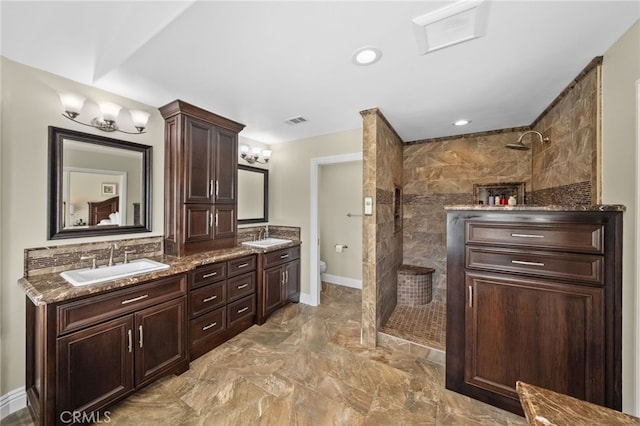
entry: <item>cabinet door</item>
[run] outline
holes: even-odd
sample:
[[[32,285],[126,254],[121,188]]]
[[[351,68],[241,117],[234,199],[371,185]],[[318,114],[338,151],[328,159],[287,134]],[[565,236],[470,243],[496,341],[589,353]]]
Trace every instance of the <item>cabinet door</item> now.
[[[120,397],[132,391],[134,386],[133,380],[134,346],[132,333],[133,329],[133,315],[128,316],[84,329],[57,339],[57,368],[58,380],[56,392],[57,398],[57,413],[68,411],[90,412],[103,407]]]
[[[236,202],[237,160],[237,136],[235,133],[221,129],[217,129],[217,143],[215,147],[214,158],[214,170],[215,188],[214,203],[224,203],[233,204]]]
[[[299,301],[300,289],[300,260],[298,259],[287,263],[283,266],[285,274],[286,294],[286,301],[297,302]]]
[[[267,315],[279,308],[283,302],[283,293],[284,273],[282,267],[275,267],[264,270],[263,275],[263,285],[264,289],[263,298],[263,308],[264,310],[263,315]]]
[[[599,404],[604,404],[604,375],[605,371],[604,340],[604,288],[581,286],[486,274],[466,273],[465,282],[467,288],[465,320],[466,345],[465,362],[465,383],[518,400],[514,383],[519,380]]]
[[[186,335],[185,298],[179,298],[141,311],[135,314],[136,356],[136,387],[149,382],[169,369],[186,360]]]
[[[188,117],[185,120],[185,137],[184,141],[185,159],[185,198],[184,202],[191,203],[212,203],[214,187],[213,164],[214,149],[217,136],[217,131],[215,127],[210,124]]]
[[[235,213],[236,205],[214,205],[214,220],[213,239],[232,238],[236,235],[236,220]]]
[[[184,204],[184,215],[185,237],[185,242],[190,242],[207,241],[213,238],[214,221],[213,208],[211,205],[201,204]]]

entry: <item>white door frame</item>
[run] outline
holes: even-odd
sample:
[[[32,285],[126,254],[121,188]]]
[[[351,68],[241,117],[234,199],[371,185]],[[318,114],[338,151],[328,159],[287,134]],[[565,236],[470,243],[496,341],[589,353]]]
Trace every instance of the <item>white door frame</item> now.
[[[319,261],[319,215],[318,211],[319,185],[319,170],[321,165],[335,164],[359,161],[363,161],[363,152],[356,153],[312,158],[310,170],[310,201],[311,203],[310,212],[310,293],[308,303],[313,306],[318,306],[320,303],[320,293],[321,287],[318,281]]]
[[[635,370],[636,374],[635,383],[635,395],[636,399],[635,406],[636,416],[640,416],[640,265],[637,258],[640,254],[640,80],[636,80],[636,151],[635,172],[636,176],[635,207],[635,228],[636,232],[635,239],[635,285],[636,296],[635,311],[636,317],[635,354]]]

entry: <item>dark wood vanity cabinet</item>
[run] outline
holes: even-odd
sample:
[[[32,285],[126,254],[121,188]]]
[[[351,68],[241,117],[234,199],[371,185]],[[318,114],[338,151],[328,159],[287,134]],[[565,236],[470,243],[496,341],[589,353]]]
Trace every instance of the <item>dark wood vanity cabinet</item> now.
[[[159,109],[165,120],[165,252],[170,255],[183,256],[209,250],[234,247],[236,243],[237,216],[237,135],[245,126],[179,100],[177,100]]]
[[[615,211],[496,211],[448,211],[446,388],[522,415],[522,409],[514,386],[518,380],[611,408],[621,410],[621,248],[622,214]]]
[[[256,317],[256,255],[250,255],[217,263],[197,267],[189,276],[189,300],[190,360],[193,360],[215,348],[215,347],[253,325]]]
[[[97,295],[51,305],[35,306],[27,297],[27,393],[30,409],[37,425],[70,424],[71,412],[90,413],[99,413],[138,389],[167,374],[178,373],[188,370],[186,316],[186,276],[178,275]]]
[[[258,316],[257,320],[259,324],[263,324],[270,314],[290,302],[299,302],[300,290],[300,245],[290,247],[260,254],[259,260],[260,270],[262,271],[258,294],[259,301]]]

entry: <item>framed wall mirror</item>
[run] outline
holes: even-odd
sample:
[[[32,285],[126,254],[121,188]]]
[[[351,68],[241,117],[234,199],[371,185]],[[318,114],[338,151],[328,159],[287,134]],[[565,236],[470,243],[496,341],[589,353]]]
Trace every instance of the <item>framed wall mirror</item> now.
[[[238,223],[241,224],[268,222],[268,184],[269,170],[243,165],[238,165]]]
[[[49,126],[49,158],[48,239],[75,238],[91,236],[146,232],[151,232],[151,201],[152,147],[145,145]]]

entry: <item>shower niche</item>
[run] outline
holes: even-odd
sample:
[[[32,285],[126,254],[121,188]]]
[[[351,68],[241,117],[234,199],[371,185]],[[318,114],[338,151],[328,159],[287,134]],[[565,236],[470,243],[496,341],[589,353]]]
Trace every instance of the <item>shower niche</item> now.
[[[474,184],[473,189],[473,196],[474,204],[490,205],[490,197],[500,196],[501,197],[505,196],[507,199],[511,196],[515,196],[518,205],[526,204],[525,189],[525,182],[506,182],[504,183],[496,183]]]

